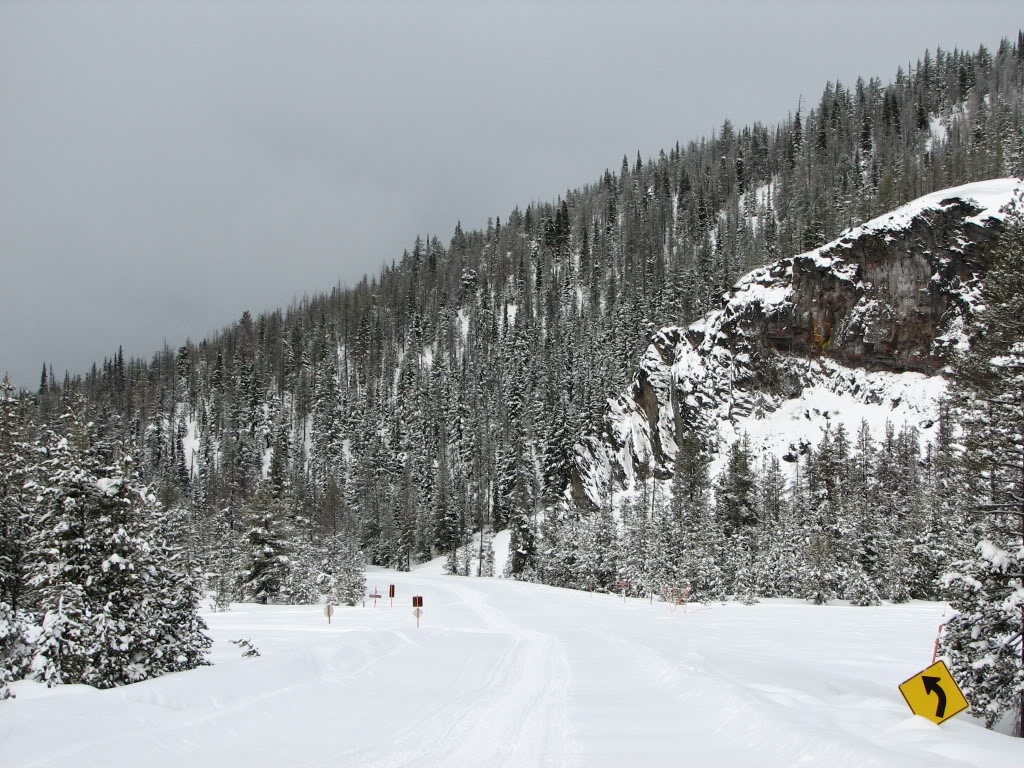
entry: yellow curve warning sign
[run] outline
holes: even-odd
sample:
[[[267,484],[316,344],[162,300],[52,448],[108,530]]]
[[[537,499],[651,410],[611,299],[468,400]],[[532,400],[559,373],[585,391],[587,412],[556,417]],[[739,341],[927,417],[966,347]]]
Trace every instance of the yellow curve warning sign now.
[[[967,709],[969,704],[943,661],[939,661],[902,683],[899,689],[913,713],[940,724]]]

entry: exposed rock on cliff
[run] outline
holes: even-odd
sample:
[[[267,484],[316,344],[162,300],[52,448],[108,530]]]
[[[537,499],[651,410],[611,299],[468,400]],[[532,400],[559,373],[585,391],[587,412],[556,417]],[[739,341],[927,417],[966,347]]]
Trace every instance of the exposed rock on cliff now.
[[[723,299],[722,307],[689,327],[665,327],[654,336],[627,391],[609,402],[603,439],[588,439],[575,446],[572,493],[596,502],[612,488],[628,487],[637,479],[670,477],[678,429],[694,429],[715,449],[743,431],[756,436],[761,449],[790,453],[830,420],[868,418],[874,422],[916,420],[924,430],[934,422],[936,402],[946,387],[941,374],[952,351],[966,343],[964,330],[973,310],[991,249],[1001,230],[1001,208],[1010,200],[1019,182],[1011,178],[971,184],[931,194],[847,232],[819,249],[775,262],[743,277]]]

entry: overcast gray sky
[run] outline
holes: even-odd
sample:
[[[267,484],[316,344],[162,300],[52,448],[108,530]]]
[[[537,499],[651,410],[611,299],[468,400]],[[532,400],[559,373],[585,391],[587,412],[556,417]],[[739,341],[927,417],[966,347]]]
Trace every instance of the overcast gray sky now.
[[[459,219],[469,229],[535,200],[549,200],[640,153],[646,158],[675,143],[710,134],[727,117],[738,126],[757,120],[773,125],[795,108],[799,95],[816,102],[826,81],[878,76],[885,82],[929,47],[993,48],[1022,24],[1019,2],[950,2],[944,0],[715,2],[496,2],[492,1],[336,2],[246,0],[0,1],[0,366],[21,386],[36,387],[42,362],[77,373],[118,350],[147,358],[162,345],[200,339],[242,314],[286,306],[294,297],[352,283],[402,254],[417,234],[436,233],[446,243]]]

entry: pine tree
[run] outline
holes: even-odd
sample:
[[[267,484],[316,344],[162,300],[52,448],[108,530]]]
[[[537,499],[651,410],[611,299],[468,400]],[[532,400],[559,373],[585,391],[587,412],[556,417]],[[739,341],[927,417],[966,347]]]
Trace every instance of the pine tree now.
[[[510,556],[507,562],[508,574],[515,578],[528,578],[536,568],[537,536],[534,517],[535,497],[535,484],[530,465],[531,457],[527,446],[520,442],[513,446],[499,481],[499,495],[503,496],[507,514],[507,523],[510,534]]]
[[[25,561],[28,533],[27,523],[32,512],[32,498],[24,490],[27,474],[28,447],[23,428],[23,407],[14,394],[14,386],[6,375],[0,385],[0,603],[7,605],[13,614],[17,613],[22,592],[25,588]]]
[[[252,502],[251,521],[244,546],[248,552],[246,568],[242,574],[242,593],[245,598],[264,604],[282,599],[292,565],[291,553],[292,549],[287,523],[281,503],[265,490]]]
[[[9,687],[10,683],[23,678],[28,673],[32,655],[32,647],[34,642],[27,617],[23,612],[16,612],[7,603],[0,601],[0,702],[14,696]]]
[[[491,577],[495,576],[495,553],[493,544],[494,534],[488,531],[486,532],[481,532],[482,541],[481,546],[483,554],[480,560],[478,574],[481,577]]]
[[[713,600],[724,595],[726,586],[720,562],[720,556],[723,548],[721,527],[711,508],[710,494],[711,482],[708,476],[709,459],[694,429],[683,429],[679,438],[673,483],[672,508],[677,511],[682,510],[684,515],[677,549],[680,553],[677,578],[680,586],[690,586],[694,600]]]
[[[879,595],[872,581],[862,569],[854,567],[852,576],[848,581],[845,591],[845,596],[854,606],[871,606],[880,604]]]
[[[964,462],[969,473],[967,487],[979,501],[981,537],[972,556],[955,564],[945,581],[955,614],[947,624],[942,646],[968,699],[990,726],[1012,712],[1015,735],[1024,736],[1024,341],[1024,198],[1019,194],[1007,211],[1004,227],[985,280],[981,308],[975,316],[973,341],[969,352],[956,361],[952,405],[963,432]]]
[[[39,514],[30,543],[30,607],[40,619],[41,631],[33,649],[32,674],[49,684],[76,682],[107,688],[201,665],[210,643],[198,613],[199,591],[187,565],[179,561],[178,550],[162,541],[157,526],[171,531],[153,495],[139,484],[131,459],[117,446],[98,441],[93,425],[83,420],[80,400],[64,419],[69,438],[50,433],[30,485],[40,498]]]
[[[351,538],[341,535],[335,535],[327,540],[320,563],[317,581],[329,604],[354,606],[366,595],[365,561],[363,556]]]
[[[619,579],[626,593],[633,596],[645,596],[661,586],[655,584],[655,564],[652,558],[654,530],[648,510],[644,503],[634,497],[626,499],[623,504],[621,514],[623,530],[617,559],[619,572]]]
[[[800,592],[797,583],[799,568],[801,543],[798,539],[799,527],[793,519],[792,506],[787,502],[785,491],[786,483],[778,457],[771,456],[764,462],[759,483],[759,516],[762,522],[757,531],[758,541],[755,559],[756,582],[758,594],[764,597],[795,596]]]
[[[911,565],[912,569],[912,591],[915,597],[933,600],[942,599],[940,579],[953,563],[970,555],[970,535],[966,500],[958,479],[960,463],[952,444],[952,425],[947,405],[941,409],[936,437],[928,452],[923,521],[913,544]]]

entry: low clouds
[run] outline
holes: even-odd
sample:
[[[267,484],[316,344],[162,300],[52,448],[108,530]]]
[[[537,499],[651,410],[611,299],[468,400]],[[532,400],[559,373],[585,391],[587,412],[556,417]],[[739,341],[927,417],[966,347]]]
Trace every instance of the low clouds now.
[[[294,297],[353,282],[399,256],[418,234],[436,233],[446,242],[458,220],[473,228],[535,199],[549,199],[618,165],[623,154],[649,156],[677,141],[706,136],[724,120],[777,122],[801,96],[815,102],[826,80],[878,75],[884,81],[929,47],[996,45],[1000,37],[1017,34],[1013,3],[977,3],[965,18],[962,4],[923,2],[834,8],[818,3],[662,3],[505,3],[115,2],[74,2],[0,2],[0,317],[0,365],[23,386],[35,386],[42,361],[76,373],[124,345],[127,354],[147,357],[162,344],[200,338],[249,309],[254,312],[285,305]]]

